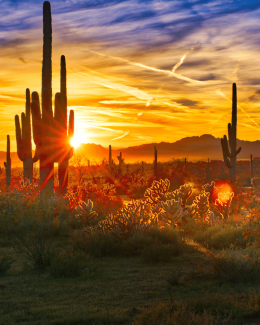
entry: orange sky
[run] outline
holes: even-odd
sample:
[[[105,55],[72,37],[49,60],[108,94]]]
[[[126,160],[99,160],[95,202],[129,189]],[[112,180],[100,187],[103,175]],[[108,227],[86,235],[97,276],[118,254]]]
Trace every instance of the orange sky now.
[[[231,87],[233,82],[237,82],[239,106],[237,138],[251,141],[260,139],[259,76],[260,71],[258,38],[259,10],[257,5],[253,8],[244,7],[235,9],[235,4],[229,4],[230,11],[223,15],[217,2],[209,1],[188,7],[181,7],[171,13],[168,7],[178,2],[151,1],[144,1],[138,7],[134,1],[109,1],[105,4],[90,9],[83,6],[86,1],[76,1],[77,7],[70,5],[71,1],[65,1],[62,6],[59,1],[52,1],[53,38],[53,94],[59,90],[59,59],[62,54],[66,55],[67,69],[67,78],[68,108],[75,110],[75,128],[84,143],[95,143],[103,146],[124,147],[154,142],[173,142],[187,136],[197,136],[207,133],[219,138],[227,133],[227,125],[231,118]],[[0,57],[0,150],[6,150],[6,135],[11,134],[11,151],[16,151],[14,116],[24,111],[25,103],[25,88],[41,93],[42,30],[42,2],[23,1],[19,3],[12,1],[4,1],[0,6],[0,42],[1,46]]]

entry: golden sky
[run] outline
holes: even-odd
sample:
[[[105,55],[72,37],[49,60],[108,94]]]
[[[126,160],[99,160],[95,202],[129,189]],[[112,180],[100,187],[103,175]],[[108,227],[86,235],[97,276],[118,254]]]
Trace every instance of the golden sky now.
[[[59,90],[59,61],[61,55],[65,55],[67,66],[67,82],[68,108],[75,110],[75,128],[83,143],[96,143],[106,147],[110,144],[114,147],[125,147],[154,142],[173,142],[187,136],[199,136],[203,134],[211,134],[217,138],[227,134],[227,125],[231,119],[231,89],[233,81],[237,83],[238,91],[238,122],[237,137],[242,140],[260,140],[260,112],[259,108],[260,92],[259,31],[260,5],[259,1],[209,1],[205,0],[179,1],[168,1],[164,0],[144,1],[97,0],[93,1],[56,0],[51,2],[52,10],[53,44],[53,95]],[[42,1],[21,0],[17,1],[3,0],[0,4],[0,150],[6,150],[6,135],[11,134],[11,151],[16,151],[14,116],[24,111],[26,88],[41,93],[42,31]]]

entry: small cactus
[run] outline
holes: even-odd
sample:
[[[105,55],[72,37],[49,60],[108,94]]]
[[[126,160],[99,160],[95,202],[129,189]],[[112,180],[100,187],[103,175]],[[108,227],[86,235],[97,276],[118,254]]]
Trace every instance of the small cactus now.
[[[110,144],[109,146],[109,167],[111,167],[112,163],[112,148]]]
[[[253,165],[253,161],[252,154],[250,156],[250,162],[251,176],[251,180],[254,176]]]
[[[154,147],[154,175],[157,176],[158,174],[158,167],[157,154],[157,150],[155,145]]]
[[[9,186],[10,186],[11,182],[11,166],[10,149],[10,137],[11,136],[7,135],[7,147],[6,158],[6,162],[4,162],[4,165],[6,169],[6,185]]]

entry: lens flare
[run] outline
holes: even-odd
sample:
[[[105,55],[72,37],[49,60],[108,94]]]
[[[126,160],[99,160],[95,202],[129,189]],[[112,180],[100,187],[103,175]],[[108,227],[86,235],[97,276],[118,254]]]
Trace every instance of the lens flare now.
[[[218,180],[220,181],[216,181],[213,187],[212,187],[210,195],[212,202],[216,202],[214,201],[220,198],[224,198],[223,199],[228,195],[225,194],[230,193],[234,193],[234,190],[231,184],[227,181],[223,180]]]

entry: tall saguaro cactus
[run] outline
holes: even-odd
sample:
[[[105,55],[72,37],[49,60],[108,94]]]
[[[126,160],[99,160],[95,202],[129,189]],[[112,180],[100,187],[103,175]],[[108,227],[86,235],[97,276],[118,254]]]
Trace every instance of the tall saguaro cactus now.
[[[11,166],[10,149],[10,137],[11,136],[7,135],[7,147],[6,158],[6,162],[4,162],[4,165],[6,169],[6,185],[9,186],[10,186],[11,182]]]
[[[225,134],[221,141],[222,148],[224,161],[226,166],[230,169],[230,178],[235,181],[236,175],[236,158],[239,153],[240,153],[241,149],[241,147],[240,146],[237,150],[236,148],[237,144],[236,132],[237,134],[237,92],[236,85],[234,82],[233,86],[232,107],[232,119],[231,123],[228,124],[228,131],[229,143]]]
[[[74,110],[70,111],[69,122],[69,128],[67,133],[67,105],[66,82],[66,70],[65,57],[61,56],[61,79],[60,86],[61,92],[55,95],[55,107],[53,116],[52,103],[52,85],[51,87],[52,77],[51,59],[52,45],[51,8],[49,2],[45,0],[43,7],[43,56],[42,79],[42,113],[40,109],[39,97],[37,92],[32,92],[32,102],[31,106],[32,110],[33,137],[36,145],[36,151],[40,161],[40,185],[48,190],[53,191],[54,183],[54,162],[58,162],[59,166],[59,182],[60,194],[65,193],[68,180],[68,161],[72,156],[73,152],[73,148],[70,144],[70,140],[74,133]]]
[[[60,80],[60,104],[56,102],[56,100],[59,101],[59,95],[57,92],[55,99],[55,116],[54,117],[56,122],[58,133],[58,138],[60,138],[59,151],[59,157],[57,160],[58,164],[59,190],[60,194],[65,194],[67,189],[68,181],[68,172],[69,160],[72,156],[73,152],[73,148],[71,147],[69,142],[74,134],[74,111],[70,111],[69,126],[69,131],[67,125],[67,99],[66,66],[66,62],[65,57],[63,54],[61,57]]]
[[[16,136],[17,148],[17,153],[19,158],[23,163],[24,177],[32,181],[33,175],[33,163],[39,161],[36,152],[33,158],[32,154],[31,131],[31,115],[30,94],[30,90],[26,88],[26,106],[25,113],[21,113],[22,131],[20,124],[19,117],[17,114],[15,117]]]

